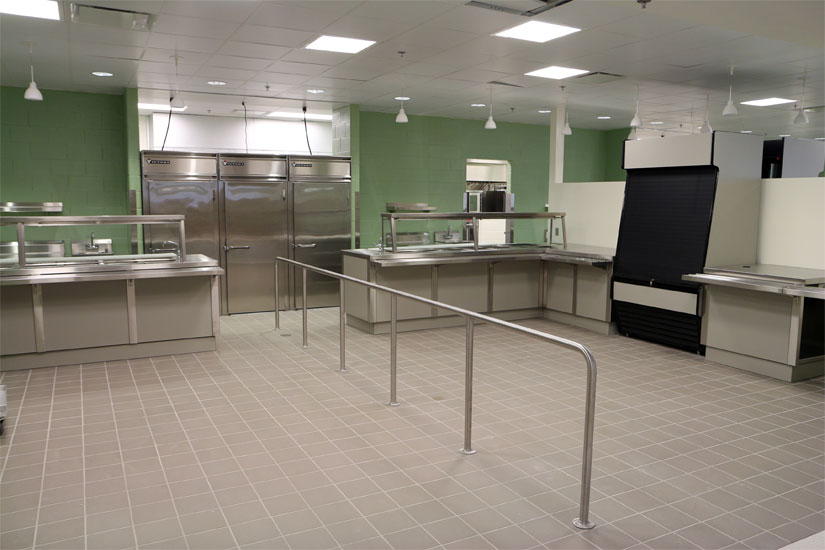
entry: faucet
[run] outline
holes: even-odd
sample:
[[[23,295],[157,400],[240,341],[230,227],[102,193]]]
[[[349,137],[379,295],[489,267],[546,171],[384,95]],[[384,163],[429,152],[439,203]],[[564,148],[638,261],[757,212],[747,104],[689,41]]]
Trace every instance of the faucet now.
[[[97,250],[99,249],[99,245],[95,244],[95,235],[93,231],[90,235],[90,240],[89,244],[86,245],[87,250]]]

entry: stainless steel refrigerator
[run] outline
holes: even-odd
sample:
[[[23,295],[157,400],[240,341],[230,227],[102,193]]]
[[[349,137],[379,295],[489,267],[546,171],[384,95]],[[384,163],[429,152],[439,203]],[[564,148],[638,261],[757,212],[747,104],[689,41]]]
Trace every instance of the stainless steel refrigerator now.
[[[350,248],[351,234],[350,192],[351,186],[351,163],[349,158],[337,157],[301,157],[289,156],[289,179],[291,202],[291,235],[292,259],[340,273],[342,266],[341,250]],[[307,272],[307,307],[326,307],[338,305],[339,285],[337,280],[310,272]],[[302,283],[300,269],[293,269],[290,278],[294,307],[302,308]]]
[[[222,282],[221,313],[238,313],[274,310],[274,257],[280,256],[339,272],[342,266],[341,251],[351,247],[350,206],[351,173],[349,157],[296,157],[231,154],[212,155],[195,153],[146,151],[142,153],[144,214],[186,214],[186,250],[218,259],[225,272]],[[308,307],[338,306],[338,281],[308,272]],[[282,266],[279,279],[281,308],[302,308],[302,283],[300,271]],[[168,250],[177,247],[172,235],[154,226],[144,234],[145,247],[152,250]]]
[[[143,214],[185,214],[186,248],[188,254],[202,254],[215,259],[220,257],[218,186],[216,155],[212,154],[148,151],[141,152]],[[146,225],[144,229],[144,242],[147,252],[175,251],[179,248],[177,228],[163,225]]]
[[[287,157],[222,154],[218,158],[218,165],[222,203],[221,228],[222,241],[221,262],[225,269],[223,289],[224,312],[235,313],[261,311],[270,311],[274,309],[274,258],[278,256],[289,257],[289,241],[287,179]],[[280,303],[287,304],[288,280],[279,281]]]

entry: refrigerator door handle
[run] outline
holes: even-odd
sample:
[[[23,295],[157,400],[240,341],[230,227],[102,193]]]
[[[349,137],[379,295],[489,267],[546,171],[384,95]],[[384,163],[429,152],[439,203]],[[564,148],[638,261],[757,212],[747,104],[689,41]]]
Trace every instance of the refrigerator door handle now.
[[[317,243],[313,243],[309,244],[293,244],[294,249],[295,248],[313,248],[317,247]]]
[[[225,251],[240,249],[249,249],[252,247],[248,245],[246,246],[233,246],[225,245],[224,248]]]

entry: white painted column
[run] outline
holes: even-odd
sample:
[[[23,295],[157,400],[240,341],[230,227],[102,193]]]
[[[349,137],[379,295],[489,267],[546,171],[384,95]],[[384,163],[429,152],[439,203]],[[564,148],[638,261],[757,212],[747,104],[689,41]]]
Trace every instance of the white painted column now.
[[[566,110],[566,105],[560,105],[553,108],[551,115],[550,126],[549,175],[549,184],[563,183],[564,157],[564,137],[563,133]]]

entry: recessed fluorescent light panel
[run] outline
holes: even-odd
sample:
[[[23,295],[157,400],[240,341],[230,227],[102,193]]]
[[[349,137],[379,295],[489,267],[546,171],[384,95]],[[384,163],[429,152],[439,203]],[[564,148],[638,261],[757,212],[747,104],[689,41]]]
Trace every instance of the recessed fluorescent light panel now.
[[[579,69],[556,66],[549,66],[549,67],[526,73],[524,75],[555,79],[563,79],[582,74],[588,73],[590,71]]]
[[[750,134],[753,132],[750,130],[741,130],[740,133],[745,134]]]
[[[665,123],[662,121],[653,121],[649,123],[652,125],[662,125]]]
[[[790,137],[790,134],[779,134],[778,138],[779,137]]]
[[[613,117],[607,116],[597,116],[597,119],[600,120],[608,120],[612,118]]]
[[[325,92],[325,90],[321,89],[308,89],[306,90],[308,93],[315,94],[321,94]]]
[[[374,44],[375,41],[359,39],[340,37],[327,35],[323,35],[305,47],[306,49],[319,50],[346,53],[357,53]]]
[[[398,96],[393,98],[396,100],[403,101],[407,101],[411,99],[410,97],[404,96]]]
[[[270,112],[267,116],[275,118],[302,119],[304,118],[304,113],[294,112]],[[332,120],[333,116],[330,114],[316,114],[306,113],[306,119],[308,120],[325,121]]]
[[[225,86],[227,83],[224,81],[214,80],[212,81],[208,81],[207,84],[213,86]]]
[[[471,104],[471,107],[486,107],[486,104],[480,103],[475,103]]]
[[[17,15],[54,20],[60,20],[59,6],[56,0],[0,0],[0,13],[13,15]]]
[[[143,110],[164,111],[170,111],[170,107],[172,112],[181,112],[186,110],[188,106],[180,107],[171,107],[167,104],[158,104],[142,103],[138,103],[138,108]]]
[[[792,103],[797,100],[791,99],[787,99],[774,97],[768,98],[741,102],[741,104],[747,105],[758,106],[770,106],[782,104]]]
[[[547,114],[551,112],[551,110],[538,110],[538,113],[543,114]]]
[[[542,43],[580,31],[582,29],[537,21],[530,21],[494,34],[495,36],[506,37]]]
[[[93,76],[100,77],[114,77],[113,73],[109,72],[101,71],[94,71],[91,73]]]

